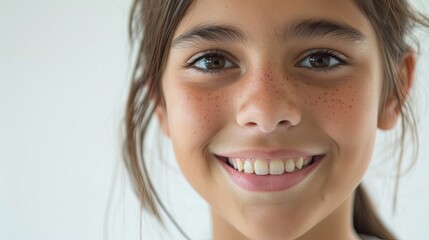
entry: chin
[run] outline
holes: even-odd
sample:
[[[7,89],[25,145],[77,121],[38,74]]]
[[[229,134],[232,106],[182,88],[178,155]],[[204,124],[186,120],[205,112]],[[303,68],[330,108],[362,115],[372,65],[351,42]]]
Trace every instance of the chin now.
[[[269,211],[254,210],[246,216],[241,223],[235,226],[239,231],[249,239],[254,240],[291,240],[299,238],[307,232],[311,228],[310,219],[306,218],[293,217],[294,214],[280,213],[277,207],[277,210]]]
[[[305,234],[305,232],[300,229],[294,229],[282,226],[271,227],[267,228],[255,226],[256,227],[252,227],[252,229],[248,228],[240,232],[244,235],[250,240],[268,240],[266,239],[273,240],[293,240],[298,238]]]

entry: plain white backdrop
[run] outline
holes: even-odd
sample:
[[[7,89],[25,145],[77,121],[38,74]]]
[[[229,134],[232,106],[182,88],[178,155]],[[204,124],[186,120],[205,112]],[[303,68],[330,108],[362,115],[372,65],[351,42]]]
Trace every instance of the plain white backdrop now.
[[[33,1],[0,0],[0,240],[28,240],[139,239],[140,234],[146,239],[182,239],[167,220],[166,224],[170,234],[154,223],[152,218],[145,215],[143,222],[139,221],[139,207],[121,163],[121,135],[120,128],[129,83],[132,59],[127,37],[127,24],[130,1],[111,0],[71,1],[37,0]],[[403,239],[429,239],[427,220],[429,213],[429,183],[428,170],[429,117],[427,111],[429,85],[428,52],[429,38],[427,33],[421,43],[422,51],[419,62],[416,83],[418,99],[416,105],[420,110],[421,153],[413,170],[402,178],[396,211],[392,212],[392,166],[382,162],[383,148],[378,148],[365,180],[384,220]],[[158,154],[156,129],[154,128],[148,144],[152,159],[166,159],[160,164],[153,164],[150,168],[161,197],[184,230],[195,240],[210,239],[210,228],[208,207],[189,186],[180,174],[171,152],[169,141],[163,141],[163,154]],[[419,7],[429,13],[429,3],[425,1]],[[378,142],[380,147],[386,136],[380,132]],[[140,224],[144,225],[141,233],[139,229]]]

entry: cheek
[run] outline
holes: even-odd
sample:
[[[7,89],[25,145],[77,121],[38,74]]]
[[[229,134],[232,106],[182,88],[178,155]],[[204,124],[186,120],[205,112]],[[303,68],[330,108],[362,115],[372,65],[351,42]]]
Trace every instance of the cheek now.
[[[222,122],[225,117],[224,113],[227,108],[228,101],[226,97],[228,93],[220,91],[210,91],[199,88],[185,87],[180,87],[176,86],[168,91],[166,99],[167,111],[170,136],[174,142],[180,142],[185,143],[190,148],[195,148],[206,142],[215,134],[218,129],[222,127]]]
[[[299,99],[304,116],[311,120],[313,125],[322,131],[340,148],[340,152],[344,154],[359,156],[363,158],[370,158],[377,127],[378,109],[380,94],[380,87],[377,83],[376,79],[367,78],[363,81],[357,78],[345,80],[335,85],[319,86],[314,85],[301,81],[296,81],[291,78],[290,84],[297,99]]]
[[[349,134],[349,137],[355,134],[364,133],[367,131],[371,132],[375,130],[377,121],[378,98],[376,94],[372,94],[370,90],[349,85],[350,86],[323,91],[323,93],[315,94],[313,98],[318,98],[308,102],[307,105],[311,107],[318,116],[320,121],[323,122],[327,132],[337,135],[345,135]],[[318,104],[315,102],[321,102]]]
[[[226,92],[218,91],[209,91],[198,88],[174,86],[170,88],[165,88],[166,94],[167,117],[169,126],[170,137],[172,142],[176,158],[183,174],[190,184],[205,198],[211,193],[206,191],[212,187],[206,187],[213,182],[212,168],[213,164],[207,164],[214,161],[207,161],[206,150],[208,143],[224,124],[226,116],[225,112],[229,101],[224,97],[228,96]]]
[[[353,79],[352,81],[344,82],[335,86],[327,86],[323,87],[311,85],[303,82],[295,84],[291,83],[294,87],[296,96],[300,103],[303,114],[303,120],[305,116],[310,121],[312,126],[316,126],[315,131],[320,131],[327,136],[332,148],[331,161],[325,166],[329,166],[330,175],[324,177],[326,181],[321,181],[320,189],[327,198],[335,196],[345,196],[361,181],[362,177],[366,170],[371,159],[374,145],[377,126],[378,110],[380,98],[380,88],[374,79],[368,79],[365,81],[356,81],[359,79]],[[341,184],[337,183],[339,178],[343,180]],[[330,186],[336,186],[335,190]]]
[[[298,81],[289,76],[288,81],[294,95],[298,98],[301,105],[301,109],[321,128],[330,135],[342,138],[354,135],[365,134],[376,131],[378,108],[380,95],[378,86],[375,81],[370,80],[364,81],[359,81],[356,79],[351,79],[335,85],[329,86],[318,86],[312,85],[308,82]]]

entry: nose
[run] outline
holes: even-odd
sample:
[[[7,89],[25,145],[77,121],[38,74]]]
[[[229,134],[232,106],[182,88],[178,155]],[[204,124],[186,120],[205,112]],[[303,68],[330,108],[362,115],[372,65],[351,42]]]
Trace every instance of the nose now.
[[[301,112],[298,107],[294,102],[293,96],[288,88],[288,84],[285,84],[285,79],[281,78],[274,78],[272,74],[262,73],[254,73],[243,82],[244,85],[241,90],[240,102],[236,117],[236,120],[239,126],[248,129],[256,129],[264,133],[269,133],[274,131],[277,129],[286,129],[298,125],[301,120]]]

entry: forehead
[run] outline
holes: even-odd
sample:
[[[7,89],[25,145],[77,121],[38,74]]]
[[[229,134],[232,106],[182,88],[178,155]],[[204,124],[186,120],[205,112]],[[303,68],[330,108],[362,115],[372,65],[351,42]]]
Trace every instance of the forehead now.
[[[371,25],[357,5],[354,0],[215,0],[195,0],[176,30],[175,37],[196,26],[208,24],[209,25],[231,25],[243,31],[249,39],[257,39],[263,36],[277,36],[281,33],[291,24],[298,21],[309,19],[325,19],[343,24],[354,28],[366,35],[372,35],[372,30]]]

